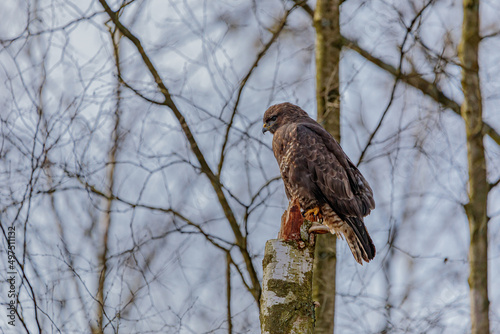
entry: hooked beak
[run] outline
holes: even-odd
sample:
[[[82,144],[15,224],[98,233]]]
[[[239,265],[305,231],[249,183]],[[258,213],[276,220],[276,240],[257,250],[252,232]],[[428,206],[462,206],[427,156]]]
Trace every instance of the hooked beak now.
[[[269,131],[269,126],[265,123],[263,124],[262,133],[265,134],[265,132]]]

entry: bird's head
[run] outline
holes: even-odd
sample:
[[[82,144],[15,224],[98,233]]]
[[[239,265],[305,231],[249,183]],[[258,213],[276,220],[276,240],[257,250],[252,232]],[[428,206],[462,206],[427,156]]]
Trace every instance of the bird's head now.
[[[268,131],[273,134],[277,131],[279,127],[293,122],[300,118],[309,118],[306,112],[299,107],[290,103],[286,102],[286,103],[277,104],[272,106],[268,108],[264,114],[263,119],[263,123],[264,121],[262,132],[264,133]]]

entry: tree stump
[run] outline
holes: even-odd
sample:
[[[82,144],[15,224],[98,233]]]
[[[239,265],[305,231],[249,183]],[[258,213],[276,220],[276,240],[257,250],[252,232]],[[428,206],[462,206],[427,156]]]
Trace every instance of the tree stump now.
[[[301,227],[304,222],[297,201],[292,201],[288,209],[283,216],[278,240],[269,240],[266,244],[263,265],[263,278],[260,316],[262,333],[275,334],[304,334],[313,333],[314,327],[314,303],[312,299],[312,286],[314,247],[305,240],[301,240]]]

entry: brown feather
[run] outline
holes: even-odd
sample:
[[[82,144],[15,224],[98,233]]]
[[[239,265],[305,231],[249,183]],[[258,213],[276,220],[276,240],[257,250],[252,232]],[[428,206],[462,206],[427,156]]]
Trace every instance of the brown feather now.
[[[324,128],[311,118],[299,107],[289,103],[283,103],[270,107],[264,114],[265,129],[274,134],[273,141],[273,151],[277,160],[285,186],[286,195],[289,199],[298,198],[301,206],[305,211],[319,206],[325,219],[325,224],[330,227],[331,232],[345,237],[355,258],[360,264],[362,259],[368,262],[374,257],[376,250],[363,222],[363,217],[369,214],[375,207],[372,190],[363,176],[346,155],[338,143]]]

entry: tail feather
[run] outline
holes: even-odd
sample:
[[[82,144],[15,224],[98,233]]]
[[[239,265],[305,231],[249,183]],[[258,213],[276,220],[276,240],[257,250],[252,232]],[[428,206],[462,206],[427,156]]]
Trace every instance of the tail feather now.
[[[329,227],[331,232],[341,237],[344,237],[349,246],[352,253],[355,259],[358,263],[363,264],[363,260],[367,262],[373,259],[376,253],[376,250],[372,240],[362,220],[356,217],[347,217],[343,220],[336,215],[336,217],[329,217],[325,220],[325,224]]]
[[[350,228],[346,237],[347,241],[352,252],[358,263],[362,264],[361,260],[359,257],[360,254],[364,261],[368,262],[373,259],[376,253],[376,250],[372,240],[362,220],[356,217],[347,217],[346,222]],[[355,253],[358,255],[356,257]]]

